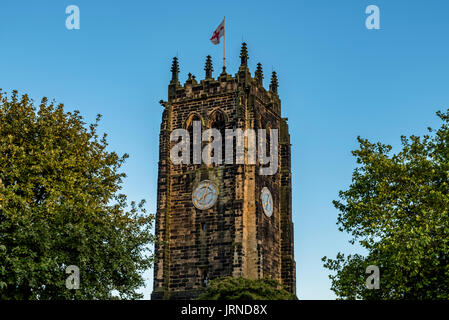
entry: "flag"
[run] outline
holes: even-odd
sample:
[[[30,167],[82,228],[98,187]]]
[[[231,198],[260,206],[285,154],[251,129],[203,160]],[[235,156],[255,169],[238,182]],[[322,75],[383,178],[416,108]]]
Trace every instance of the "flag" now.
[[[210,40],[215,45],[220,43],[220,39],[223,35],[224,37],[225,27],[225,21],[223,18],[223,20],[217,28],[213,33],[212,38],[211,36]]]

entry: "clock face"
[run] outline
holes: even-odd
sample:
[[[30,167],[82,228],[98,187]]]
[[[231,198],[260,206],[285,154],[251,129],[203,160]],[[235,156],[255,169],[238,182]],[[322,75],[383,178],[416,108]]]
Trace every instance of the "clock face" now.
[[[216,203],[218,196],[218,189],[215,183],[209,180],[204,180],[199,183],[195,188],[192,194],[192,201],[195,207],[201,210],[205,210],[210,208]]]
[[[266,216],[270,217],[272,215],[273,211],[273,199],[271,193],[267,187],[264,187],[261,192],[261,197],[262,207],[264,212]]]

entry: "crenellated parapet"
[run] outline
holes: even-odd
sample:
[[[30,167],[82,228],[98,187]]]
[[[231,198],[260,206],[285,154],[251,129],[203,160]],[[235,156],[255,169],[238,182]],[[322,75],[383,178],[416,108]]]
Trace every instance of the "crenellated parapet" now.
[[[248,66],[248,61],[249,57],[246,43],[242,43],[240,55],[241,64],[238,71],[234,76],[228,73],[224,70],[214,79],[213,74],[214,69],[211,55],[207,55],[204,69],[205,73],[204,79],[198,81],[192,73],[188,73],[188,78],[183,85],[180,84],[178,75],[180,70],[178,58],[174,56],[171,70],[172,72],[172,78],[169,85],[168,92],[168,102],[172,104],[179,102],[184,102],[188,99],[203,99],[207,97],[222,95],[227,94],[249,93],[253,95],[280,116],[280,100],[278,94],[278,81],[276,72],[273,72],[269,89],[266,89],[263,84],[263,71],[261,62],[257,64],[257,68],[253,77]]]

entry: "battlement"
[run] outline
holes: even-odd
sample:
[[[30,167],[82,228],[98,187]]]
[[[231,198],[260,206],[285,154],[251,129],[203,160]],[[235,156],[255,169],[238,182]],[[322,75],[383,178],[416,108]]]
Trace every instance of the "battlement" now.
[[[203,80],[197,81],[196,77],[188,72],[188,78],[183,86],[179,81],[179,65],[178,58],[174,56],[171,70],[172,74],[172,78],[168,87],[168,102],[173,103],[194,99],[203,99],[214,95],[233,94],[243,91],[257,96],[268,105],[280,105],[278,93],[278,81],[276,71],[272,72],[271,82],[268,90],[263,87],[263,73],[262,64],[258,62],[254,77],[252,76],[247,65],[248,56],[246,44],[243,42],[240,55],[241,64],[237,73],[233,76],[227,73],[224,67],[222,72],[216,79],[212,77],[213,67],[211,56],[206,56],[205,71],[205,76]]]

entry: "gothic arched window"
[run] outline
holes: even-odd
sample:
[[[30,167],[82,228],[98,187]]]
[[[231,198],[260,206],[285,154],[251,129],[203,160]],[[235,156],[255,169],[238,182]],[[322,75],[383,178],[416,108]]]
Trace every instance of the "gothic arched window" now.
[[[191,114],[188,118],[186,122],[186,128],[188,131],[190,139],[190,150],[189,161],[190,165],[194,165],[194,156],[193,158],[194,150],[194,146],[195,142],[198,142],[194,140],[193,130],[194,122],[196,121],[200,122],[200,126],[201,124],[201,118],[196,114]],[[201,143],[201,134],[199,137],[199,149],[200,151],[202,146]],[[200,155],[200,159],[196,159],[198,163],[196,164],[201,164],[201,153]]]
[[[271,156],[271,152],[270,148],[271,142],[271,132],[272,126],[270,122],[268,122],[266,126],[266,154],[269,156]]]
[[[221,163],[224,164],[225,162],[225,133],[226,123],[224,115],[221,111],[217,110],[215,111],[214,111],[210,117],[210,128],[212,128],[216,129],[220,132],[221,136]],[[213,150],[211,155],[212,157],[213,155]]]

